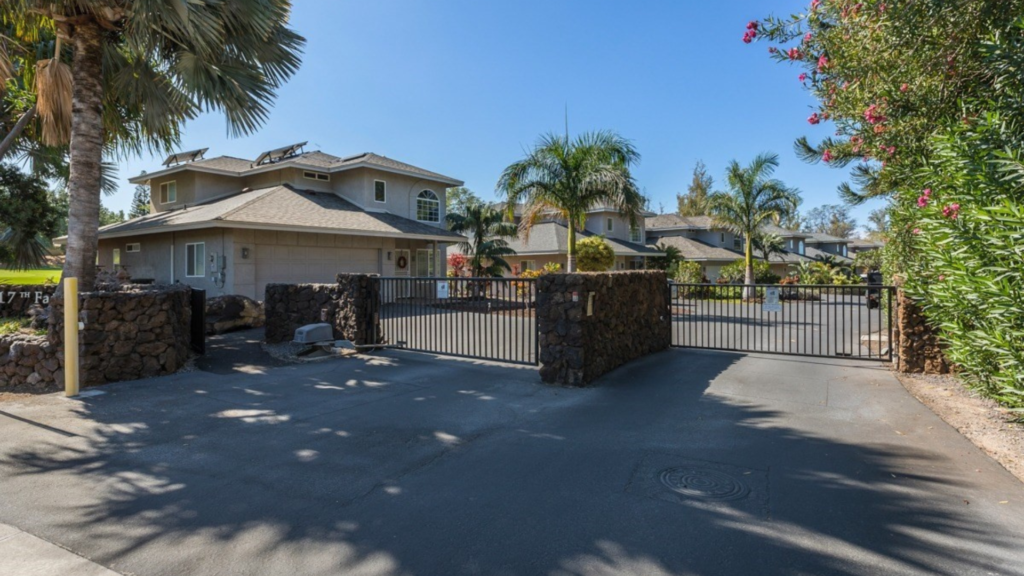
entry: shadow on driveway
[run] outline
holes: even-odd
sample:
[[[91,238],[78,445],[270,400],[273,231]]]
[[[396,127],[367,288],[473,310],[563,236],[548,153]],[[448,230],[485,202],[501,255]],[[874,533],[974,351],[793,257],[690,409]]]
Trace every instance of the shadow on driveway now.
[[[13,420],[0,419],[0,519],[122,572],[144,575],[223,574],[535,575],[832,574],[1019,574],[1024,567],[1022,486],[907,394],[888,372],[862,364],[673,350],[635,362],[605,377],[596,389],[572,390],[540,386],[535,371],[403,353],[269,369],[264,374],[191,374],[107,387],[108,394],[74,403],[57,400],[22,406],[19,415],[79,435],[71,439]]]

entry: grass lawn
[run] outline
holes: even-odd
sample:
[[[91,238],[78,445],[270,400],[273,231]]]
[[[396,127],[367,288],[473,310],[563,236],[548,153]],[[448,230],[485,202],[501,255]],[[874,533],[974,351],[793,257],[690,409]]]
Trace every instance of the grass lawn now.
[[[25,285],[37,285],[46,283],[49,280],[55,283],[60,279],[61,269],[33,269],[18,271],[4,269],[0,269],[0,284]]]

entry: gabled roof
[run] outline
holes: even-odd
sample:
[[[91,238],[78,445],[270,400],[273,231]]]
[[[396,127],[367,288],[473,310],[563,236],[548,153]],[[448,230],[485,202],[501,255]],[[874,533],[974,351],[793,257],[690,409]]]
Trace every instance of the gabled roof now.
[[[806,233],[807,241],[809,243],[850,243],[849,239],[838,237],[823,233]]]
[[[832,258],[837,262],[851,264],[853,263],[853,259],[845,256],[828,252],[809,246],[805,248],[805,254],[809,257],[815,260],[822,260],[826,258]]]
[[[713,219],[708,216],[689,216],[685,217],[674,214],[660,214],[646,218],[645,224],[647,230],[664,230],[685,229],[696,230],[716,228]]]
[[[677,248],[684,259],[698,261],[724,261],[731,262],[744,257],[742,253],[725,248],[711,245],[696,239],[679,236],[671,236],[648,241],[648,246],[658,250],[659,245],[671,246]]]
[[[463,240],[462,236],[439,227],[387,213],[369,212],[333,193],[298,190],[285,185],[244,192],[205,203],[148,215],[100,228],[99,235],[101,239],[184,230],[221,227],[318,232],[323,233],[427,239],[451,242]]]
[[[152,178],[187,170],[237,176],[241,176],[275,170],[285,167],[304,168],[329,172],[339,172],[362,167],[415,176],[455,186],[462,186],[463,181],[370,152],[342,158],[319,151],[312,151],[289,157],[279,161],[258,165],[252,160],[223,156],[180,164],[159,171],[141,174],[128,180],[132,183],[144,183]]]
[[[544,222],[533,226],[529,233],[528,241],[521,232],[519,237],[509,241],[509,246],[516,251],[518,255],[568,254],[568,228],[560,223],[550,222]],[[643,245],[605,236],[605,240],[617,256],[661,256],[663,252]],[[595,234],[585,231],[577,231],[577,239],[594,236]]]

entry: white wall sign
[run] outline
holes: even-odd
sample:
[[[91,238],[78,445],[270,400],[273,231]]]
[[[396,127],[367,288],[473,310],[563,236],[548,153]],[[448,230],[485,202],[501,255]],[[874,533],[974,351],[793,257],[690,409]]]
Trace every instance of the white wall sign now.
[[[765,295],[762,307],[762,312],[782,312],[782,307],[779,295],[779,287],[765,287]]]
[[[439,281],[437,284],[437,291],[436,289],[438,299],[445,299],[449,298],[449,285],[448,281]]]

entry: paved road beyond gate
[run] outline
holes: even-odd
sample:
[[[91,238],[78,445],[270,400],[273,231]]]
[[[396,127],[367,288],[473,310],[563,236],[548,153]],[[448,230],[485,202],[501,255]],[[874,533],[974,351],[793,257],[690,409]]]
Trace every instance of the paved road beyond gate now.
[[[673,346],[795,355],[891,361],[893,287],[873,285],[838,286],[832,285],[756,285],[752,298],[744,298],[745,286],[732,284],[694,284],[672,283]]]
[[[536,364],[538,343],[535,319],[535,303],[536,283],[534,279],[504,278],[445,278],[389,277],[376,279],[380,295],[379,325],[382,332],[377,341],[415,351],[520,364]]]

